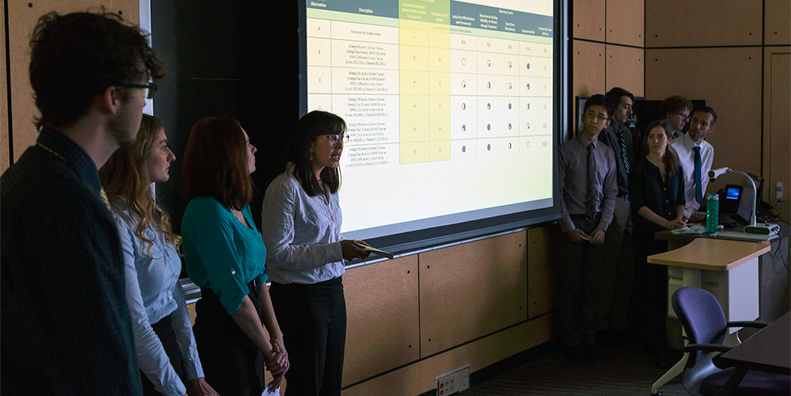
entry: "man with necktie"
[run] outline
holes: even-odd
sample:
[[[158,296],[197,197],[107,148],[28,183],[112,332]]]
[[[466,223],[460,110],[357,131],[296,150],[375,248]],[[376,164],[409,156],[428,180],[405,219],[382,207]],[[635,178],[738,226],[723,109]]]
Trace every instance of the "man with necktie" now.
[[[717,116],[713,108],[707,106],[694,110],[688,133],[671,141],[672,147],[676,150],[682,167],[686,193],[685,218],[692,222],[700,222],[704,216],[695,214],[705,198],[706,190],[709,181],[708,174],[712,167],[714,152],[713,146],[705,140],[713,131]]]
[[[606,344],[611,344],[616,338],[620,338],[627,329],[627,315],[629,308],[634,267],[632,247],[631,203],[629,193],[629,175],[631,166],[636,163],[633,151],[632,132],[625,124],[632,113],[632,106],[634,102],[634,95],[622,88],[616,87],[605,94],[614,106],[611,123],[600,135],[599,140],[614,151],[615,156],[618,192],[612,221],[606,233],[604,246],[605,259],[602,265],[599,280],[599,298],[597,318],[597,331]]]
[[[564,234],[559,237],[561,331],[567,356],[577,363],[585,363],[591,358],[598,358],[598,349],[595,344],[598,278],[604,255],[602,245],[605,241],[605,233],[612,220],[618,191],[615,156],[613,150],[598,140],[601,131],[609,125],[612,112],[612,103],[603,95],[593,95],[585,104],[582,119],[582,131],[574,138],[562,144],[558,154],[561,216],[559,227]]]

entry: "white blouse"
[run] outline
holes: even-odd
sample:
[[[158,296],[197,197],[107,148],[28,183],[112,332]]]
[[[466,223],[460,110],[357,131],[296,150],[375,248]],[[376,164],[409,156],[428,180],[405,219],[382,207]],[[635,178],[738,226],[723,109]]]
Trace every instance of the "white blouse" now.
[[[342,218],[338,194],[330,194],[328,199],[322,194],[312,197],[308,196],[293,174],[293,164],[286,171],[273,180],[266,191],[263,203],[261,233],[267,249],[267,258],[266,265],[270,279],[274,282],[284,284],[296,283],[303,284],[313,284],[342,276],[345,272],[340,241],[340,233]]]
[[[147,256],[148,243],[138,239],[134,232],[138,222],[137,217],[128,210],[124,199],[118,199],[113,206],[113,214],[118,230],[121,243],[125,270],[126,296],[132,319],[132,324],[136,353],[140,368],[152,383],[157,391],[166,395],[185,395],[186,388],[172,366],[159,338],[151,326],[170,314],[182,357],[186,367],[188,380],[204,377],[186,305],[184,293],[177,281],[181,271],[181,261],[173,245],[165,240],[163,233],[155,232],[150,226],[145,232],[147,238],[154,240],[150,253],[152,257]]]

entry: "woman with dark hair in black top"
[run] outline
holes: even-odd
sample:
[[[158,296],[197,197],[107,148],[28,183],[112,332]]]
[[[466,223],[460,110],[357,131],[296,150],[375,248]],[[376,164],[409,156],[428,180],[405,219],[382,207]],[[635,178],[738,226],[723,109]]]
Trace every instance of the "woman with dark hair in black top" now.
[[[652,353],[658,366],[665,366],[665,325],[667,292],[667,270],[665,266],[647,263],[647,257],[667,250],[666,241],[656,239],[655,234],[661,230],[681,228],[687,224],[684,219],[685,191],[681,168],[675,152],[668,144],[672,128],[666,120],[660,120],[649,125],[644,145],[649,153],[637,163],[630,175],[630,190],[634,222],[633,235],[633,244],[635,259],[635,269],[633,301],[633,312],[640,314],[642,327],[640,333],[646,337],[645,342]]]

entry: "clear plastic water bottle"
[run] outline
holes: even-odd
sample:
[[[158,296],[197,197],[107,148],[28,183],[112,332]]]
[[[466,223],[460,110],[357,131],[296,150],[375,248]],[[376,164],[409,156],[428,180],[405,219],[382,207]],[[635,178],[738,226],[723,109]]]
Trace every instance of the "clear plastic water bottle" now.
[[[714,233],[718,232],[718,228],[719,222],[718,223],[719,205],[719,195],[715,193],[712,193],[707,195],[706,231],[709,233]]]

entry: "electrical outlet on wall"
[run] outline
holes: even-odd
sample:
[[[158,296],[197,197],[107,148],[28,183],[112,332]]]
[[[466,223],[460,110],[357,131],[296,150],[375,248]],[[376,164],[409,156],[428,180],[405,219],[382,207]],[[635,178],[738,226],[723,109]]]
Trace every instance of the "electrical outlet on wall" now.
[[[469,364],[439,375],[435,378],[436,392],[436,396],[448,396],[469,389],[469,376],[470,372],[469,368]]]

